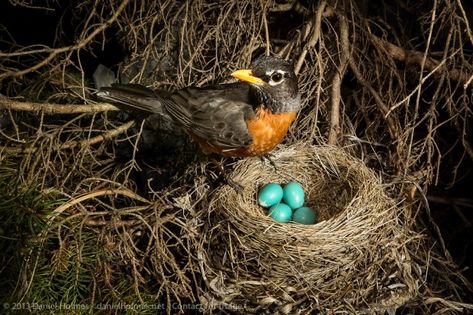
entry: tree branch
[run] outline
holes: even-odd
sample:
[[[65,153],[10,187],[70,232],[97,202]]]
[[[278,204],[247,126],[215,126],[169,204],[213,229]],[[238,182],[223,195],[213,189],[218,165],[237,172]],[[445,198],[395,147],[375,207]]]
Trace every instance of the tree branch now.
[[[113,105],[108,103],[88,104],[56,104],[46,103],[26,102],[22,102],[5,97],[0,95],[0,109],[8,109],[18,111],[31,111],[42,112],[46,114],[68,114],[89,113],[93,113],[109,111],[117,111],[121,109]]]
[[[384,48],[386,53],[394,59],[403,62],[407,64],[413,64],[421,66],[423,64],[424,56],[423,52],[411,50],[406,50],[402,48],[384,40],[374,35],[371,35],[374,41],[380,46]],[[438,70],[442,73],[448,73],[449,77],[454,80],[465,84],[469,81],[473,74],[468,74],[464,72],[460,69],[448,69],[445,65],[438,67],[442,63],[434,58],[426,57],[424,65],[424,69],[430,71]]]
[[[348,27],[348,25],[345,16],[339,16],[340,30],[340,43],[341,47],[340,60],[340,64],[334,76],[332,81],[331,92],[331,103],[330,122],[330,126],[328,138],[328,145],[335,145],[337,142],[338,136],[340,132],[340,113],[341,91],[341,85],[343,77],[346,71],[349,57]]]
[[[311,37],[303,49],[295,66],[295,73],[298,74],[301,68],[307,54],[309,50],[313,48],[319,39],[320,35],[322,17],[325,10],[326,5],[326,1],[322,1],[317,8],[317,12],[314,18],[314,21],[312,27],[313,28]]]
[[[134,125],[135,121],[130,121],[112,130],[110,130],[105,133],[88,139],[77,141],[68,141],[58,145],[52,148],[53,151],[58,151],[66,149],[71,149],[78,146],[84,147],[99,143],[113,138],[124,132]],[[15,154],[34,153],[41,148],[37,147],[31,146],[33,147],[0,147],[0,153]]]
[[[94,30],[91,34],[74,45],[58,48],[48,48],[32,50],[24,50],[17,52],[4,53],[0,52],[0,57],[11,57],[25,55],[30,55],[34,53],[44,53],[48,52],[49,54],[46,58],[34,65],[28,68],[22,70],[16,71],[10,71],[0,74],[0,81],[7,77],[19,77],[28,73],[35,71],[40,68],[48,64],[55,57],[60,54],[66,52],[82,49],[90,42],[101,32],[114,22],[125,8],[130,1],[131,0],[123,0],[123,1],[111,17]]]

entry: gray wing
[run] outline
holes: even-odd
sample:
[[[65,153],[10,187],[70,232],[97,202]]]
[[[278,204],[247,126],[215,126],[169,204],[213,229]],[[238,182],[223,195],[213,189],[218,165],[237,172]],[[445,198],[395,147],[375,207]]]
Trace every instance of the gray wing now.
[[[252,139],[248,129],[246,121],[255,115],[251,106],[248,102],[247,90],[243,90],[235,85],[230,85],[225,88],[213,89],[186,88],[178,91],[172,95],[163,102],[164,107],[168,113],[174,120],[190,130],[191,133],[200,138],[207,140],[208,144],[229,150],[240,148],[252,144]]]
[[[115,84],[110,87],[102,87],[97,95],[102,98],[118,103],[129,109],[138,109],[142,111],[169,116],[177,123],[199,138],[206,139],[209,145],[216,146],[229,150],[243,147],[251,144],[252,139],[247,127],[246,121],[255,115],[249,101],[248,86],[240,84],[232,84],[224,85],[214,88],[185,88],[171,94],[162,92],[157,92],[137,84]]]

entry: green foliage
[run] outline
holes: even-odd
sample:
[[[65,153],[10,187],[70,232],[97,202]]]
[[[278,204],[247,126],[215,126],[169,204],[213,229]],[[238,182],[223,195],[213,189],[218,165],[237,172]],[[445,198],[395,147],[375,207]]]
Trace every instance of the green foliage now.
[[[2,161],[0,168],[0,250],[2,254],[0,258],[1,267],[0,272],[0,314],[4,305],[8,305],[7,310],[16,307],[24,312],[45,313],[63,314],[91,312],[109,312],[106,307],[113,307],[120,312],[135,313],[152,312],[152,309],[140,309],[139,306],[154,305],[156,296],[142,292],[137,296],[133,278],[123,265],[127,263],[116,260],[116,247],[107,248],[100,243],[97,231],[84,224],[84,217],[65,212],[51,220],[49,215],[59,206],[67,202],[55,192],[42,192],[32,187],[24,187],[15,180],[16,170],[13,164]],[[125,305],[137,304],[138,309],[125,309]],[[147,291],[141,285],[139,291]]]
[[[0,296],[5,300],[13,292],[21,287],[26,279],[17,279],[21,269],[28,261],[28,257],[38,247],[35,243],[35,238],[45,227],[45,223],[44,216],[59,203],[52,195],[43,195],[32,187],[26,188],[19,185],[14,178],[16,171],[12,164],[3,162],[0,168],[0,249],[2,253],[0,257],[2,266],[0,288]]]

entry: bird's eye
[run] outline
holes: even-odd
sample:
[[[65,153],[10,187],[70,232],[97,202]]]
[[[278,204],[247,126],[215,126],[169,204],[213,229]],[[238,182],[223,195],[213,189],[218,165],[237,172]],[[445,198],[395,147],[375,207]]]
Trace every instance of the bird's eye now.
[[[271,81],[275,82],[273,83],[278,83],[282,80],[283,76],[283,74],[279,72],[276,72],[271,75]]]

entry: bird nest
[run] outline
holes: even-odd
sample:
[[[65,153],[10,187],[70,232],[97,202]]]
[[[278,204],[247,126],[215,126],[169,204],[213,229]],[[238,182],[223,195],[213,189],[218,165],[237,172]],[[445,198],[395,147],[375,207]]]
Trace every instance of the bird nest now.
[[[385,310],[395,309],[414,297],[418,287],[418,279],[412,274],[413,262],[409,257],[407,247],[417,238],[406,230],[401,219],[403,211],[386,193],[380,179],[359,160],[352,157],[340,149],[328,146],[312,146],[294,145],[274,153],[275,166],[256,159],[242,161],[235,167],[233,179],[245,187],[244,193],[240,194],[227,185],[217,191],[207,210],[202,211],[208,218],[200,234],[199,253],[202,263],[202,270],[207,286],[207,302],[223,308],[234,307],[256,312],[261,309],[286,313],[296,310],[342,311]],[[268,182],[283,182],[299,181],[306,190],[306,204],[316,209],[319,214],[319,222],[314,225],[304,225],[292,223],[278,223],[272,220],[256,202],[259,189]]]

